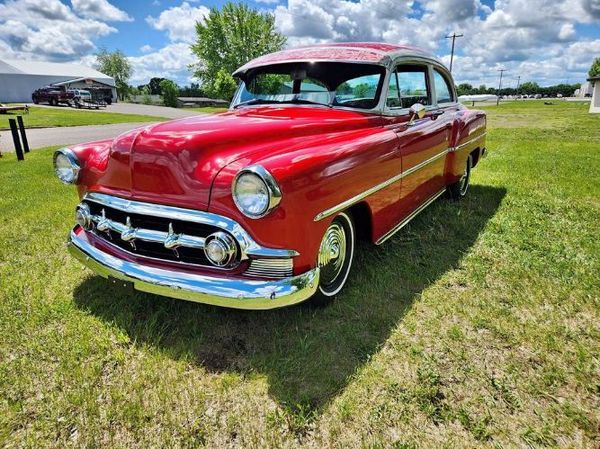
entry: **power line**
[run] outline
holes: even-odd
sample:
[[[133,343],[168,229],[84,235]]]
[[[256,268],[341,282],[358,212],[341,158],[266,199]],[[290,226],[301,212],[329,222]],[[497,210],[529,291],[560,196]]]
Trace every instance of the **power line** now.
[[[503,73],[508,70],[506,69],[498,69],[498,70],[500,73],[499,85],[498,89],[497,100],[497,105],[499,104],[500,98],[500,92],[502,85],[502,81]]]
[[[452,39],[451,53],[451,57],[449,71],[452,72],[453,60],[454,53],[455,47],[455,42],[456,38],[462,37],[465,35],[463,34],[456,34],[456,32],[452,32],[454,33],[445,37],[447,39]]]

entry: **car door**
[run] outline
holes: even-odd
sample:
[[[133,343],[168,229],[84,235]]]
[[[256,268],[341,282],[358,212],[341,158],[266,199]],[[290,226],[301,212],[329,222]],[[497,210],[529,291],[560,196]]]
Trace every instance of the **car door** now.
[[[397,139],[397,151],[401,154],[402,166],[402,176],[400,186],[400,198],[397,210],[399,223],[410,217],[412,213],[445,188],[444,170],[452,123],[445,115],[445,111],[437,106],[431,68],[427,63],[400,63],[390,75],[384,118],[387,127],[395,132]],[[411,117],[410,108],[415,102],[425,106],[425,115],[421,118]]]

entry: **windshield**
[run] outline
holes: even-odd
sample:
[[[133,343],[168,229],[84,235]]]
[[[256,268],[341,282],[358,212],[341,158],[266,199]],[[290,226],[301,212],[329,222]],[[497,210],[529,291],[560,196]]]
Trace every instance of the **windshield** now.
[[[329,106],[336,106],[363,109],[373,109],[378,103],[385,71],[384,67],[375,65],[346,63],[324,62],[306,63],[280,64],[257,68],[245,74],[232,103],[233,107],[256,104],[279,104],[283,103],[302,104],[315,104]]]

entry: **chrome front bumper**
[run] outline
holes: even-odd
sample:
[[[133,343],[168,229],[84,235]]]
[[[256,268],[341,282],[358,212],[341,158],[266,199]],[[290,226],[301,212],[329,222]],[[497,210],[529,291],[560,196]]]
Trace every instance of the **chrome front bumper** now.
[[[247,280],[194,274],[157,268],[123,260],[100,250],[72,231],[68,241],[69,252],[86,266],[105,278],[112,278],[132,284],[136,290],[169,297],[231,308],[248,309],[269,309],[292,305],[306,300],[316,292],[319,282],[319,269],[316,268],[300,275],[276,280]]]

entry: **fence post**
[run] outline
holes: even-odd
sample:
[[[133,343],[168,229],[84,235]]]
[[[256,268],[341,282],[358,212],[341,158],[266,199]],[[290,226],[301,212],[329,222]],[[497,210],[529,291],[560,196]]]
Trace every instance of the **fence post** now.
[[[14,144],[16,154],[19,161],[23,161],[24,157],[19,136],[16,120],[11,118],[9,121],[10,126]]]
[[[30,151],[27,138],[22,116],[20,114],[17,118],[18,123],[20,131],[23,147],[24,152],[27,153]]]

